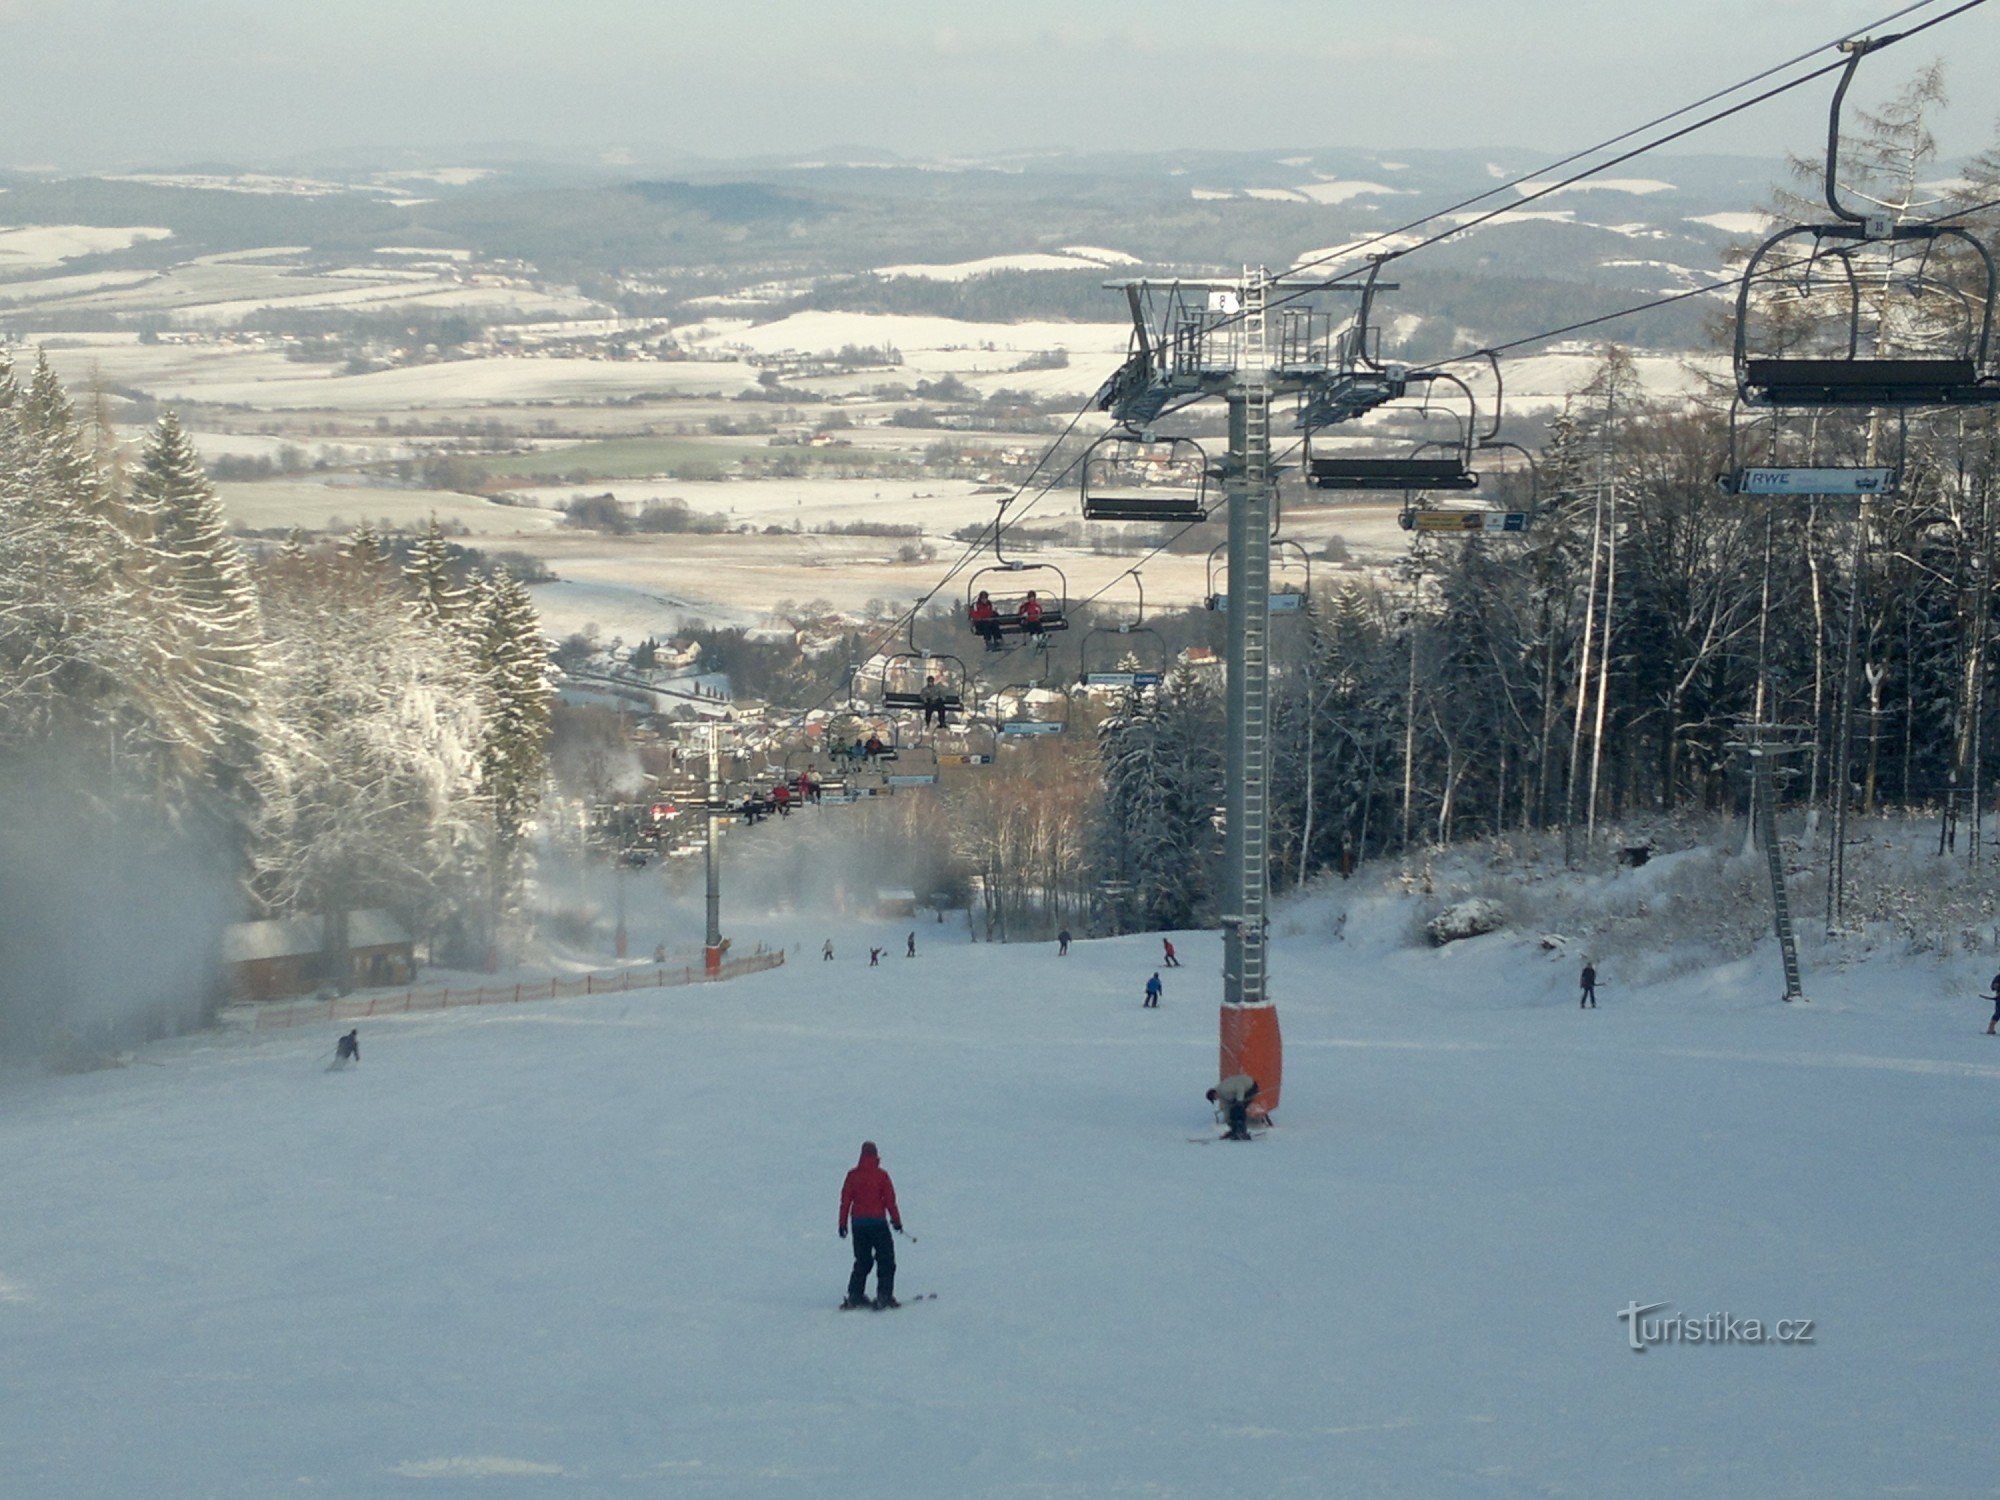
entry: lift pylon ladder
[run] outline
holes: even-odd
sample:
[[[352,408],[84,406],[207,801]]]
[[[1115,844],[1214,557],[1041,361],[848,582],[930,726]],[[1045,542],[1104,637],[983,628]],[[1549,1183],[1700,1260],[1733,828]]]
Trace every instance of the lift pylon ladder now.
[[[1795,929],[1786,884],[1783,852],[1778,829],[1774,768],[1778,757],[1803,750],[1804,746],[1779,743],[1749,743],[1732,746],[1743,751],[1750,761],[1756,835],[1764,850],[1772,895],[1774,931],[1779,943],[1785,988],[1784,1001],[1804,1001]]]

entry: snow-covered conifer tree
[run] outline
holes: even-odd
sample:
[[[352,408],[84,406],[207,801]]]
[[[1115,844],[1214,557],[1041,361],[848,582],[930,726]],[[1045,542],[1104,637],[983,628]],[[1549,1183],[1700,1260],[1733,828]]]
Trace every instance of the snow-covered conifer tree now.
[[[151,521],[155,576],[165,608],[157,622],[168,659],[164,667],[176,678],[191,721],[184,731],[203,757],[203,779],[212,801],[234,819],[245,815],[262,741],[262,636],[257,594],[240,550],[226,532],[219,503],[197,452],[172,413],[164,414],[146,446],[132,484],[132,506]]]

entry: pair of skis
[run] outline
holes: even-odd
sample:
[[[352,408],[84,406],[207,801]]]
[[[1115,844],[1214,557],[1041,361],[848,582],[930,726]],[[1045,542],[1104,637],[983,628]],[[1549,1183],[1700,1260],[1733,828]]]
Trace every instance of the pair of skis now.
[[[898,1300],[897,1308],[906,1307],[913,1304],[937,1299],[937,1294],[933,1292],[913,1295]],[[859,1304],[843,1304],[836,1310],[860,1310],[864,1309],[876,1311],[894,1309],[876,1308],[869,1302]]]

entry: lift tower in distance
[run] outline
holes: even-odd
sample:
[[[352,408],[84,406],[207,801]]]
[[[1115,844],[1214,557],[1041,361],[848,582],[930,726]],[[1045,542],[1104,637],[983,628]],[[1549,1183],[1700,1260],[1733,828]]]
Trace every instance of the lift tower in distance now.
[[[1282,1080],[1282,1036],[1267,986],[1270,772],[1270,584],[1277,473],[1272,444],[1273,406],[1288,397],[1297,401],[1295,426],[1308,429],[1354,418],[1403,393],[1403,370],[1361,358],[1366,319],[1335,319],[1317,303],[1327,295],[1365,292],[1367,282],[1274,278],[1258,268],[1233,281],[1131,281],[1106,284],[1126,294],[1134,326],[1129,358],[1098,392],[1094,403],[1124,429],[1149,435],[1162,414],[1207,397],[1221,397],[1228,406],[1228,447],[1218,472],[1228,507],[1227,576],[1228,615],[1224,966],[1220,1029],[1220,1077],[1247,1072],[1260,1086],[1251,1113],[1267,1116],[1279,1106]]]

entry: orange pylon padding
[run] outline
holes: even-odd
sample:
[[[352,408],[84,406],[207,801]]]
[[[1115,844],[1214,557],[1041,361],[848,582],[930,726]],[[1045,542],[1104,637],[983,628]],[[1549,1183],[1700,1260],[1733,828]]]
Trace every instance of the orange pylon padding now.
[[[1220,1079],[1239,1073],[1247,1074],[1259,1084],[1259,1094],[1248,1110],[1252,1116],[1267,1116],[1278,1107],[1282,1078],[1282,1040],[1275,1005],[1235,1006],[1224,1004],[1220,1012]]]

